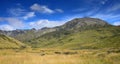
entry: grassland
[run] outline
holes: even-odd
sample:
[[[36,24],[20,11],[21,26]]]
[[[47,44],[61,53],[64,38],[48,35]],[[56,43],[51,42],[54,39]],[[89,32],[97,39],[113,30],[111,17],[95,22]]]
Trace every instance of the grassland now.
[[[15,39],[7,36],[5,35],[0,34],[0,49],[16,49],[21,48],[26,46],[26,45]]]
[[[72,32],[74,31],[58,31],[46,34],[42,36],[29,41],[28,42],[27,44],[33,47],[44,48],[51,48],[66,49],[77,49],[75,50],[82,49],[93,49],[108,48],[116,48],[120,47],[120,27],[115,27],[111,26],[109,27],[100,28],[96,29],[92,29],[83,31],[78,31]]]
[[[120,31],[119,27],[108,27],[106,28],[101,28],[90,30],[74,32],[74,33],[69,32],[71,33],[64,31],[66,32],[55,32],[43,35],[43,36],[36,38],[30,41],[28,41],[28,45],[32,46],[32,48],[30,47],[24,47],[24,44],[23,44],[17,40],[14,39],[4,35],[0,35],[0,64],[120,64]],[[22,47],[24,48],[21,48]]]
[[[20,50],[22,51],[16,50],[0,50],[0,64],[120,64],[120,52],[119,54],[120,50],[116,49],[113,49],[112,51],[108,49],[100,50],[101,49],[97,50],[63,50],[47,49],[29,49],[25,50]]]

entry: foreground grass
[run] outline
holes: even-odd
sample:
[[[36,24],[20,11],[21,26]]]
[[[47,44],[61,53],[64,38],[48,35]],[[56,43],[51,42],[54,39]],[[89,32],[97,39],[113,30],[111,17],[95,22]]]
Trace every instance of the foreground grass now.
[[[0,64],[120,64],[120,53],[109,53],[109,54],[104,51],[94,50],[46,50],[48,49],[44,50],[34,49],[36,50],[25,51],[21,51],[5,50],[1,50],[0,55]]]

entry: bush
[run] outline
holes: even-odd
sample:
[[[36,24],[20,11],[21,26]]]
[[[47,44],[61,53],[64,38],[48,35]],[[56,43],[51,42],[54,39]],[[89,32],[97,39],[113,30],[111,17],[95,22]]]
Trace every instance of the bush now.
[[[63,54],[68,55],[77,54],[77,52],[63,52]]]
[[[61,54],[61,52],[55,52],[55,54]]]

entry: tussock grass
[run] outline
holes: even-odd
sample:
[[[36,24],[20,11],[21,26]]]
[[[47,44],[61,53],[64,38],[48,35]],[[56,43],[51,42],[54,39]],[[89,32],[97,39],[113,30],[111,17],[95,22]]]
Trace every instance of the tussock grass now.
[[[25,44],[24,44],[17,40],[13,38],[9,37],[5,35],[0,34],[0,49],[17,49],[25,47]]]
[[[120,53],[111,53],[107,54],[107,51],[101,51],[100,53],[100,50],[56,50],[50,49],[52,50],[48,49],[50,50],[44,49],[46,50],[42,49],[36,49],[32,50],[24,51],[19,51],[17,52],[13,50],[2,50],[0,53],[0,64],[120,64]],[[62,53],[67,52],[71,53],[72,52],[77,52],[77,54],[57,54],[54,52],[60,52]],[[105,56],[102,56],[103,54]],[[40,55],[43,54],[45,55]],[[100,55],[101,53],[102,55]]]

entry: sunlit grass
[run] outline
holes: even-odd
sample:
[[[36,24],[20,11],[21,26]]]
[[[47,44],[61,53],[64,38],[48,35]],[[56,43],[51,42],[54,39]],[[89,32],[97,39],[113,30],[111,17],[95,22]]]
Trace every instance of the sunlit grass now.
[[[38,49],[34,50],[36,49],[32,50],[29,50],[25,51],[27,50],[21,51],[6,50],[2,50],[0,53],[0,64],[120,64],[120,53],[111,53],[107,54],[109,53],[102,51],[101,52],[98,50],[56,50]],[[65,54],[65,52],[70,52],[68,53],[76,52],[78,53],[72,54]],[[60,52],[60,54],[56,54],[55,52]],[[42,55],[43,54],[45,55]]]

